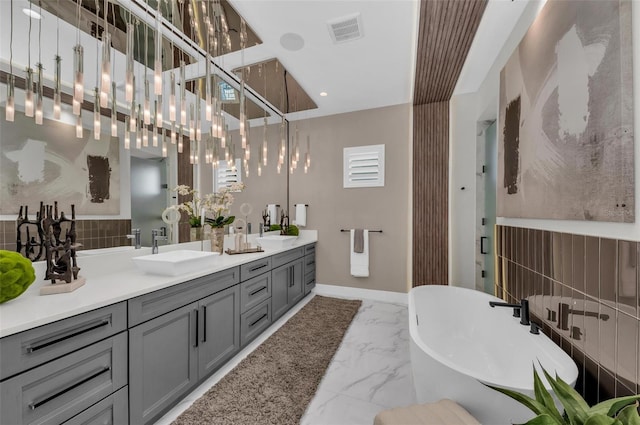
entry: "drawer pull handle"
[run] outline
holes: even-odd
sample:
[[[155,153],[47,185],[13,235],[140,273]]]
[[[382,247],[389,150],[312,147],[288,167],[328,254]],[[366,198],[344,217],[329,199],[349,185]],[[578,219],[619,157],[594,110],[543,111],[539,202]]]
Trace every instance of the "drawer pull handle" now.
[[[110,320],[103,320],[98,323],[92,326],[83,329],[77,330],[52,340],[39,344],[27,347],[26,350],[27,353],[32,353],[39,350],[56,344],[79,335],[83,334],[110,324]]]
[[[309,261],[305,264],[307,265],[311,265],[315,264],[315,259]]]
[[[308,283],[307,281],[307,286],[311,285],[315,283],[315,279],[312,280],[311,279]]]
[[[249,296],[253,296],[265,290],[267,290],[267,288],[268,287],[264,286],[260,288],[256,290],[255,290],[249,294]]]
[[[203,343],[206,342],[207,326],[207,309],[206,305],[204,305],[202,306],[203,314],[203,337],[202,341]]]
[[[199,310],[197,309],[194,310],[195,316],[195,339],[194,348],[196,348],[198,347],[199,337]]]
[[[48,397],[37,402],[33,402],[27,406],[32,410],[34,410],[41,406],[66,393],[101,375],[111,370],[111,366],[107,366],[103,368],[80,380],[74,383],[62,390]]]
[[[262,316],[250,324],[249,327],[253,327],[255,325],[259,322],[261,321],[269,315],[266,313],[265,312]]]
[[[259,266],[253,267],[249,269],[249,272],[252,273],[260,269],[267,267],[268,265],[269,264],[265,263]]]

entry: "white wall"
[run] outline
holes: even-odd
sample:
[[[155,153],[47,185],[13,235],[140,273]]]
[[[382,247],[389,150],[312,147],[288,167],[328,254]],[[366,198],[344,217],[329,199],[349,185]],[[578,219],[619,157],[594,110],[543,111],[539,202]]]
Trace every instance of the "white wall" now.
[[[478,121],[497,118],[498,108],[499,76],[502,68],[536,17],[546,1],[542,0],[529,3],[510,36],[477,92],[454,96],[451,103],[451,129],[450,150],[451,154],[450,225],[450,268],[451,284],[470,288],[474,287],[475,247],[475,170],[476,164],[475,129]],[[636,137],[634,152],[636,160],[635,170],[636,190],[636,224],[612,223],[560,220],[497,218],[499,224],[607,237],[640,240],[640,182],[638,171],[640,164],[640,87],[640,1],[634,0],[632,9],[634,98],[634,129]],[[464,191],[460,191],[461,186],[467,187]]]

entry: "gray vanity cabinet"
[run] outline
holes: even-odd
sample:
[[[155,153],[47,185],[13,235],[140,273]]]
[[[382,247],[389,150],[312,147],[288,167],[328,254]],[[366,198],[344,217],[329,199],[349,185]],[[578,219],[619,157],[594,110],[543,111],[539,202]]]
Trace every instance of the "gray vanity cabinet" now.
[[[237,285],[203,299],[198,303],[200,323],[198,329],[199,334],[198,353],[199,380],[203,378],[216,370],[240,350],[240,287]]]
[[[304,296],[303,279],[302,273],[303,269],[303,259],[299,259],[276,268],[272,270],[272,320],[274,321],[284,314],[289,308],[300,300]]]
[[[158,418],[186,393],[198,382],[198,342],[197,327],[198,303],[194,302],[132,328],[129,331],[129,343],[130,421],[132,425],[148,423]]]
[[[309,293],[315,286],[316,280],[316,244],[310,244],[305,246],[304,269],[304,291],[305,295]]]

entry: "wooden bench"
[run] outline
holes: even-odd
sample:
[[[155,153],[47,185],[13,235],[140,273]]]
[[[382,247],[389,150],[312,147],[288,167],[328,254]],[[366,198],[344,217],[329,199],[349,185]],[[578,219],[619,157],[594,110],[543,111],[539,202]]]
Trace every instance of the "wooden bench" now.
[[[444,399],[434,403],[416,404],[405,407],[389,409],[381,412],[377,414],[374,420],[374,425],[476,425],[481,424],[463,408],[456,403],[448,399]]]

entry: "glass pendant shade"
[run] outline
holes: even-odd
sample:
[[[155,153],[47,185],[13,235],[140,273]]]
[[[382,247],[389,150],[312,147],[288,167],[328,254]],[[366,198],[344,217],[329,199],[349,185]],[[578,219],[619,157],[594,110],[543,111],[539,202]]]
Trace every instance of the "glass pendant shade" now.
[[[163,124],[163,111],[162,96],[158,96],[156,103],[156,115],[155,119],[156,127],[158,128],[162,128]]]
[[[206,106],[205,114],[205,118],[208,122],[212,122],[212,104],[211,81],[211,76],[210,63],[211,59],[207,51],[205,62],[205,92],[206,96],[205,100]]]
[[[61,115],[61,58],[59,55],[55,55],[55,64],[54,87],[54,100],[53,113],[54,119],[60,119]]]
[[[166,138],[164,131],[163,130],[161,138],[162,148],[162,157],[165,158],[168,156],[168,150]]]
[[[33,96],[34,98],[33,87],[33,71],[31,68],[27,68],[26,73],[27,73],[26,78],[25,103],[25,115],[28,117],[34,117],[34,101]]]
[[[100,92],[97,86],[94,91],[94,140],[100,140],[101,125],[100,114],[100,107],[99,102]]]
[[[177,148],[179,154],[183,153],[183,132],[182,125],[180,125],[178,129],[178,132],[176,136],[177,138]]]
[[[74,99],[78,104],[78,108],[77,112],[74,107],[74,113],[79,116],[80,113],[80,106],[84,100],[84,87],[83,64],[83,59],[84,51],[83,46],[79,44],[74,47]]]
[[[189,110],[189,136],[192,141],[195,140],[195,121],[194,114],[195,116],[194,110],[194,106],[195,105],[191,104]]]
[[[144,108],[144,125],[147,126],[151,124],[150,98],[149,95],[149,82],[146,78],[144,83],[145,87]]]
[[[158,19],[155,37],[155,45],[154,68],[154,95],[162,95],[162,36],[160,30],[159,21]]]
[[[135,28],[132,23],[128,23],[127,26],[126,57],[125,89],[125,98],[127,102],[132,102],[135,85],[134,74],[134,34]]]
[[[76,122],[76,137],[79,138],[83,138],[83,133],[82,116],[82,112],[80,111],[81,112],[77,115]]]
[[[145,126],[142,130],[142,145],[143,147],[147,147],[149,146],[149,142],[148,127]]]
[[[170,140],[171,144],[176,144],[176,137],[175,124],[173,123],[171,123],[170,134]]]
[[[131,149],[130,148],[130,134],[131,134],[129,130],[130,126],[130,118],[129,116],[125,116],[125,120],[124,141],[124,148],[127,150]]]
[[[142,106],[138,105],[137,110],[137,121],[136,142],[136,146],[138,149],[142,149],[143,125],[142,112],[141,107]]]
[[[239,133],[241,140],[241,145],[244,150],[246,147],[246,125],[245,102],[245,98],[244,81],[241,81],[240,84],[239,107]]]
[[[267,141],[267,119],[265,116],[264,121],[263,133],[262,154],[262,165],[267,166],[267,148],[268,150]]]
[[[221,149],[225,149],[226,147],[226,143],[228,131],[228,126],[225,125],[224,129],[222,132],[220,139],[220,145]]]
[[[186,96],[185,79],[185,62],[181,60],[180,65],[180,122],[182,126],[187,126]]]
[[[154,130],[152,130],[152,143],[153,147],[158,147],[158,133]]]
[[[100,106],[104,108],[108,108],[109,95],[111,88],[111,35],[106,30],[104,33],[102,49],[101,83],[100,94]]]
[[[299,130],[296,125],[295,136],[295,149],[294,151],[295,155],[295,159],[296,163],[298,162],[300,157],[299,142]]]
[[[117,108],[116,99],[116,85],[115,80],[113,83],[112,81],[111,94],[111,137],[118,137],[117,120],[117,111],[116,106]]]
[[[169,110],[169,120],[174,124],[176,120],[176,107],[175,84],[175,73],[171,71],[170,76],[170,87]]]
[[[7,79],[7,97],[5,113],[5,117],[6,121],[10,122],[14,122],[15,116],[15,76],[12,74],[8,74]]]
[[[305,168],[306,168],[310,167],[311,163],[310,148],[310,137],[311,136],[307,135],[307,151],[305,157]]]
[[[130,107],[130,118],[131,116],[130,125],[130,132],[136,132],[137,127],[138,125],[137,120],[137,116],[138,116],[136,108],[135,89],[134,89],[132,93],[132,97]],[[135,86],[135,77],[134,75],[132,82],[133,80],[134,88]]]
[[[43,67],[41,63],[38,63],[37,66],[38,71],[37,72],[38,78],[36,92],[37,98],[36,96],[35,115],[35,123],[39,125],[43,125]]]
[[[245,150],[245,160],[250,160],[250,152],[251,154],[250,144],[251,143],[247,142]]]

